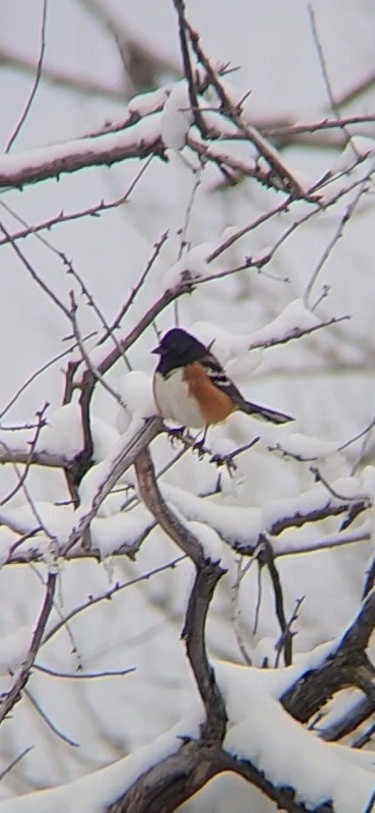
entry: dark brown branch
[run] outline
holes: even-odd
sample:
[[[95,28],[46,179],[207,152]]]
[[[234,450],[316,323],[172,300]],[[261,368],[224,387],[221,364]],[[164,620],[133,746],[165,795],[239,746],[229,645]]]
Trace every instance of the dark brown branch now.
[[[141,496],[146,506],[164,531],[192,561],[196,568],[196,575],[188,606],[183,634],[186,641],[187,655],[206,710],[206,720],[201,733],[203,741],[217,747],[221,745],[225,734],[227,720],[223,701],[215,679],[214,672],[208,661],[205,643],[205,626],[208,609],[217,583],[225,572],[218,563],[206,557],[199,541],[179,519],[166,503],[158,487],[149,449],[144,448],[135,460],[135,467]]]
[[[187,655],[192,668],[198,688],[205,706],[206,714],[206,720],[201,731],[201,737],[205,745],[216,747],[221,744],[225,736],[227,717],[223,700],[215,678],[214,672],[208,660],[205,643],[205,628],[207,613],[216,585],[225,571],[216,563],[209,560],[197,571],[193,588],[189,600],[184,629],[182,635],[186,642]]]
[[[333,742],[341,739],[351,733],[369,717],[375,712],[375,704],[367,697],[362,697],[341,718],[327,728],[319,729],[320,738],[326,741]]]
[[[365,675],[371,681],[374,671],[365,651],[367,647],[375,625],[375,593],[371,593],[364,602],[358,614],[352,624],[344,635],[336,650],[332,652],[323,664],[316,669],[307,671],[298,680],[295,685],[289,688],[281,698],[281,702],[291,715],[302,722],[307,722],[313,714],[316,714],[334,693],[348,686],[357,686],[366,692]],[[374,695],[370,700],[374,704]]]
[[[179,520],[177,516],[169,507],[161,494],[156,481],[155,473],[149,450],[144,448],[137,456],[134,462],[141,497],[148,509],[164,531],[192,561],[198,569],[204,569],[206,561],[202,546],[196,536]]]
[[[190,104],[192,113],[194,118],[194,122],[202,136],[206,137],[207,133],[207,129],[198,104],[197,91],[190,59],[188,39],[187,34],[187,30],[185,22],[185,5],[184,0],[173,0],[178,17],[180,46],[181,50],[184,72],[188,85]]]
[[[280,626],[281,632],[284,637],[283,643],[285,666],[290,666],[292,662],[292,636],[289,630],[288,634],[288,626],[284,609],[284,601],[282,587],[280,577],[275,563],[275,559],[272,547],[266,535],[262,533],[259,541],[262,545],[262,549],[258,557],[259,566],[266,565],[271,579],[274,593],[276,615]]]
[[[184,25],[189,34],[192,46],[198,60],[205,70],[212,86],[215,90],[221,103],[223,113],[237,125],[239,129],[248,140],[255,145],[260,154],[267,162],[274,177],[273,185],[298,197],[304,197],[305,193],[295,177],[290,172],[273,147],[269,145],[266,139],[251,125],[244,120],[240,106],[236,108],[232,103],[224,87],[200,45],[200,37],[184,17]]]
[[[307,808],[302,802],[297,802],[294,789],[274,786],[263,774],[247,760],[235,758],[221,749],[214,750],[203,745],[200,741],[191,740],[182,744],[179,750],[159,762],[137,779],[133,785],[123,796],[107,807],[106,813],[174,813],[181,804],[192,797],[208,783],[211,779],[219,774],[231,772],[241,777],[256,787],[270,799],[275,802],[278,808],[293,813],[314,813],[311,807]],[[332,805],[328,801],[315,809],[315,813],[333,813]]]

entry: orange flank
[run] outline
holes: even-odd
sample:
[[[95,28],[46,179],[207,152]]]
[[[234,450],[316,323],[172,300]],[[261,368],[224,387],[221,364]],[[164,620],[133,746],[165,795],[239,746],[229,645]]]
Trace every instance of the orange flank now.
[[[188,389],[188,394],[197,399],[199,404],[203,419],[206,425],[215,424],[226,420],[230,414],[238,409],[229,396],[212,383],[203,366],[198,362],[194,362],[184,367],[183,380],[187,383]]]

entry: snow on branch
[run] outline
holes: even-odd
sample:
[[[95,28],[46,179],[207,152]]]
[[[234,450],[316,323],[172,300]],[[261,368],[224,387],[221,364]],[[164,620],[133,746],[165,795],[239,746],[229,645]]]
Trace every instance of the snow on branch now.
[[[187,519],[205,523],[214,528],[225,543],[243,555],[252,555],[259,542],[259,537],[264,533],[277,537],[290,527],[299,528],[305,524],[347,512],[355,506],[359,513],[370,508],[372,503],[367,490],[357,478],[341,478],[332,485],[337,495],[329,494],[322,483],[318,483],[307,491],[293,498],[276,500],[261,508],[252,508],[224,505],[206,500],[171,485],[163,485],[162,490],[164,495]],[[286,547],[284,552],[282,539],[273,545],[274,556],[292,552],[289,539],[285,542]],[[303,543],[301,539],[299,551],[303,551]],[[310,544],[307,549],[312,550]]]
[[[344,634],[332,647],[324,662],[314,669],[309,669],[299,677],[297,681],[284,692],[280,699],[287,711],[294,717],[302,722],[307,722],[330,698],[334,693],[349,685],[355,686],[363,691],[370,702],[371,707],[370,714],[375,707],[375,692],[373,683],[375,671],[366,653],[366,649],[375,626],[375,594],[373,590],[365,600],[357,615]]]
[[[160,133],[160,114],[154,114],[143,119],[119,133],[105,133],[97,138],[82,138],[47,147],[42,147],[24,152],[2,155],[0,159],[0,188],[16,187],[20,189],[27,185],[51,178],[59,178],[61,174],[75,172],[86,167],[99,166],[108,166],[132,158],[146,158],[149,154],[163,156],[165,150]]]

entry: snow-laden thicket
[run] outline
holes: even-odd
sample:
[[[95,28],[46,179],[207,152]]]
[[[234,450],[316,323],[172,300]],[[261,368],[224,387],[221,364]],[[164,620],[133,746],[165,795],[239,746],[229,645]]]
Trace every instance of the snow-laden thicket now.
[[[152,6],[145,0],[128,9],[115,2],[49,4],[6,0],[0,46],[2,95],[0,178],[0,245],[2,261],[0,415],[0,692],[0,811],[111,811],[170,809],[183,802],[190,813],[276,809],[369,813],[374,802],[375,776],[371,746],[374,699],[371,636],[375,621],[373,546],[375,475],[373,456],[373,310],[372,237],[375,146],[372,46],[375,14],[363,0],[352,8],[316,2],[312,11],[286,1],[188,4],[170,0]],[[178,322],[210,348],[247,398],[294,415],[294,422],[279,428],[238,413],[209,431],[202,447],[192,432],[172,437],[156,415],[152,391],[154,336]]]

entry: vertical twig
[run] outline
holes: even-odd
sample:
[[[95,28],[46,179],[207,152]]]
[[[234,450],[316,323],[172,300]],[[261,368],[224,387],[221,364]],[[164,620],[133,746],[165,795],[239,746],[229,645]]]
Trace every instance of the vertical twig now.
[[[57,575],[56,571],[49,571],[47,579],[44,597],[40,612],[27,655],[9,691],[2,700],[0,707],[0,723],[4,720],[20,697],[23,689],[26,685],[30,676],[31,669],[39,649],[44,631],[51,611],[53,606]]]
[[[26,119],[29,112],[38,88],[41,79],[43,62],[45,50],[46,40],[45,33],[46,35],[47,7],[47,0],[43,0],[42,9],[42,15],[41,36],[40,49],[35,78],[30,94],[20,118],[4,150],[5,153],[8,153],[17,137]]]

